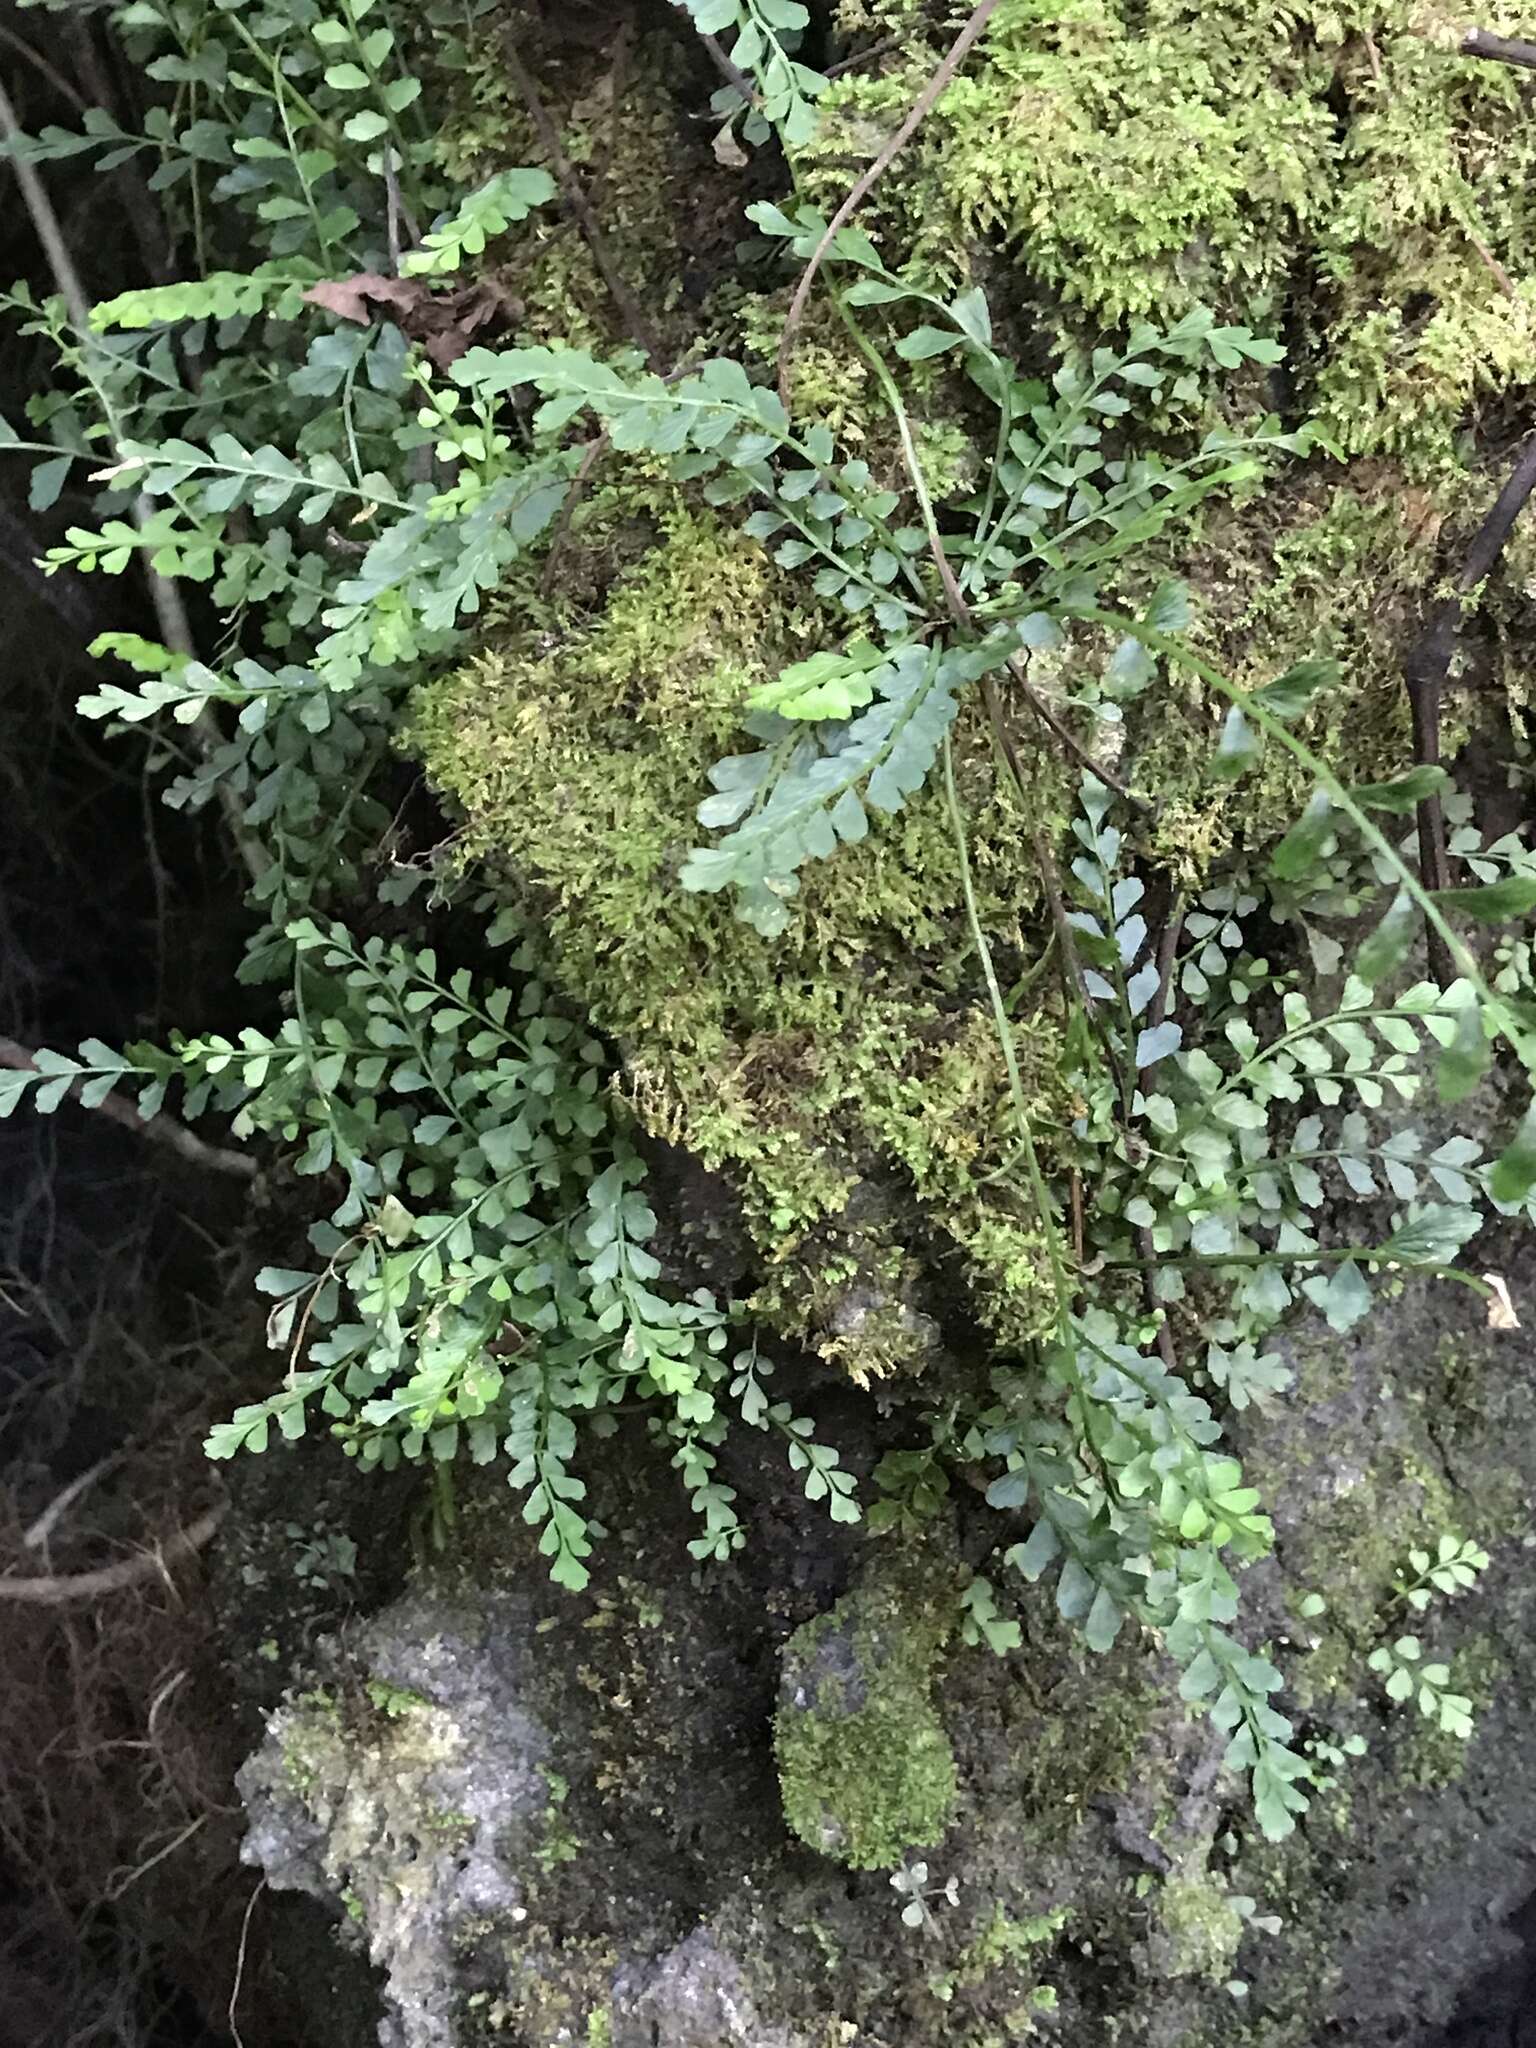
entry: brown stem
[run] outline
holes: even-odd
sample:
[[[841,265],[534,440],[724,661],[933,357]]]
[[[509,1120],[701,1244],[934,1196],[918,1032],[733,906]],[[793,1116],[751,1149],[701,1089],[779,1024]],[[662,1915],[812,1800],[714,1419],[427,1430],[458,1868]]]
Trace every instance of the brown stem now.
[[[1503,37],[1479,28],[1473,28],[1465,34],[1460,45],[1461,54],[1536,70],[1536,43]]]
[[[1404,658],[1403,671],[1411,708],[1415,763],[1435,767],[1440,763],[1440,716],[1442,691],[1471,597],[1495,567],[1519,515],[1536,485],[1536,437],[1533,433],[1522,446],[1512,472],[1470,546],[1451,594],[1434,605],[1422,633]],[[1417,816],[1421,879],[1426,889],[1437,891],[1450,886],[1444,820],[1439,795],[1432,794],[1419,802]],[[1443,986],[1453,977],[1453,965],[1443,941],[1432,929],[1427,936],[1432,976]]]
[[[760,109],[763,103],[751,79],[736,65],[715,35],[705,35],[702,40],[708,52],[723,76],[742,96],[746,103]]]
[[[814,279],[832,241],[905,146],[940,97],[998,5],[998,0],[980,0],[896,133],[853,186],[838,207],[800,277],[792,297],[780,341],[777,360],[777,388],[786,412],[792,411],[789,372],[795,334],[800,324]]]
[[[605,286],[630,335],[654,367],[659,367],[663,355],[656,335],[612,257],[603,231],[579,178],[562,147],[556,127],[533,78],[522,59],[513,37],[507,36],[502,45],[507,71],[525,104],[553,170],[563,190],[568,210],[574,215]]]
[[[258,1173],[255,1159],[244,1153],[208,1144],[173,1119],[162,1114],[143,1119],[132,1105],[111,1094],[94,1106],[96,1111],[125,1128],[175,1151],[181,1158],[201,1168],[249,1181]],[[22,1072],[40,1072],[29,1049],[8,1038],[0,1037],[0,1067]]]
[[[1172,976],[1185,917],[1185,905],[1182,895],[1175,895],[1160,937],[1156,956],[1159,978],[1157,990],[1148,1011],[1148,1028],[1155,1028],[1165,1021],[1172,994]]]
[[[202,1515],[184,1530],[175,1533],[153,1549],[136,1554],[113,1565],[73,1575],[0,1578],[0,1601],[47,1605],[59,1605],[116,1591],[147,1579],[166,1576],[170,1566],[196,1554],[213,1538],[227,1510],[223,1503]]]

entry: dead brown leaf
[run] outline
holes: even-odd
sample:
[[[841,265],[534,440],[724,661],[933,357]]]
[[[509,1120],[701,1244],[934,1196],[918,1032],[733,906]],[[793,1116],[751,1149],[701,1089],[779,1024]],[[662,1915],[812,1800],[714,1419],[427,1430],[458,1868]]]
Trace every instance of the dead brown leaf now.
[[[465,353],[478,332],[489,325],[513,326],[522,314],[521,303],[500,285],[493,274],[446,292],[434,292],[426,279],[397,278],[374,273],[359,273],[349,278],[323,281],[304,294],[305,301],[353,324],[368,324],[383,307],[408,337],[420,344],[435,367],[446,370]]]
[[[303,300],[354,324],[368,324],[374,316],[369,307],[388,304],[407,316],[412,312],[426,292],[426,286],[419,281],[391,277],[375,273],[358,273],[349,278],[322,281],[304,293]]]

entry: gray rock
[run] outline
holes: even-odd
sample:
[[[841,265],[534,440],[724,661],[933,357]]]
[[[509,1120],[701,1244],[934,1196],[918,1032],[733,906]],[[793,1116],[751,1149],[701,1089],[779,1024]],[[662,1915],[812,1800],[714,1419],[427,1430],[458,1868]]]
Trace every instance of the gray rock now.
[[[521,1876],[551,1798],[540,1764],[549,1751],[548,1736],[523,1707],[520,1683],[530,1618],[515,1597],[461,1606],[418,1595],[398,1603],[332,1654],[333,1683],[301,1695],[271,1718],[264,1744],[238,1776],[251,1821],[242,1859],[263,1869],[271,1886],[338,1901],[366,1936],[370,1959],[383,1970],[389,2013],[379,2032],[384,2048],[453,2048],[460,1995],[459,1952],[466,1937],[488,1918],[514,1926],[523,1910]]]

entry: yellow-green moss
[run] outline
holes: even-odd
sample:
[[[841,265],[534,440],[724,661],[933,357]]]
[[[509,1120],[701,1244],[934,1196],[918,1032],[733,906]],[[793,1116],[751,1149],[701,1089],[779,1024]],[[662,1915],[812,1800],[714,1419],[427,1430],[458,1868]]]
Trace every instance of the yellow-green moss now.
[[[1011,1335],[1035,1328],[1044,1307],[1039,1252],[1026,1198],[1005,1179],[985,1180],[1004,1161],[1004,1063],[968,952],[954,845],[942,802],[931,790],[838,859],[808,869],[789,933],[769,942],[735,919],[726,899],[686,894],[675,881],[710,764],[738,746],[740,711],[752,685],[827,635],[829,625],[753,540],[642,478],[600,500],[565,560],[574,597],[562,623],[499,633],[476,659],[418,699],[410,742],[466,812],[463,852],[493,861],[544,917],[557,978],[626,1055],[619,1086],[646,1127],[736,1175],[750,1222],[771,1258],[786,1258],[817,1230],[816,1265],[846,1254],[861,1269],[906,1246],[911,1216],[843,1218],[852,1189],[873,1169],[901,1174],[983,1276],[990,1319]],[[1028,822],[1000,791],[975,713],[963,718],[957,744],[985,917],[995,945],[1029,958],[1040,945]],[[1041,1021],[1022,1019],[1017,1038],[1026,1073],[1049,1035]],[[1061,777],[1042,766],[1041,804],[1058,801]],[[888,1348],[890,1320],[873,1330]]]
[[[1226,1886],[1202,1867],[1192,1867],[1171,1873],[1156,1893],[1153,1915],[1154,1926],[1149,1945],[1158,1974],[1171,1978],[1197,1976],[1218,1984],[1228,1979],[1244,1933],[1244,1921]]]
[[[1459,29],[1411,0],[1297,0],[1278,15],[1228,0],[1194,9],[1178,0],[1004,0],[977,54],[946,93],[875,204],[893,244],[913,247],[920,269],[939,276],[963,274],[981,242],[1005,245],[1023,271],[1050,293],[1068,330],[1088,340],[1132,317],[1174,315],[1201,301],[1270,328],[1288,315],[1302,343],[1295,356],[1302,405],[1315,409],[1344,453],[1391,453],[1420,474],[1457,467],[1456,436],[1476,400],[1536,376],[1536,288],[1522,279],[1536,250],[1526,198],[1536,166],[1536,141],[1517,74],[1458,55]],[[842,189],[847,158],[873,155],[935,61],[929,34],[904,0],[856,9],[897,27],[904,46],[878,73],[839,80],[820,141],[827,189]],[[1485,27],[1517,35],[1528,22],[1504,0],[1478,17]]]
[[[957,1612],[950,1575],[942,1566],[896,1564],[872,1573],[855,1592],[797,1632],[786,1646],[775,1745],[785,1818],[791,1830],[812,1848],[853,1868],[892,1868],[912,1849],[936,1845],[949,1824],[957,1792],[954,1755],[931,1696],[933,1668]]]

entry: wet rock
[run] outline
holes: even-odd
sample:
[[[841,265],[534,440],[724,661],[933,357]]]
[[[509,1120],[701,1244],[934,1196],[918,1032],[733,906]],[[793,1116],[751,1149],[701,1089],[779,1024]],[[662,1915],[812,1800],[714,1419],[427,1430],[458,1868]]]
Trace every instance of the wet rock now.
[[[615,1985],[611,2045],[616,2048],[714,2048],[798,2048],[799,2038],[760,2019],[740,1963],[719,1947],[711,1931],[701,1927],[653,1964],[621,1972]]]
[[[265,1742],[238,1777],[251,1822],[243,1854],[277,1890],[298,1890],[339,1903],[384,1973],[389,2015],[379,2033],[385,2048],[453,2048],[460,1992],[458,1955],[465,1936],[488,1917],[515,1923],[522,1909],[523,1877],[550,1802],[549,1781],[539,1767],[549,1748],[547,1734],[524,1708],[524,1677],[529,1616],[516,1598],[457,1605],[420,1595],[398,1602],[331,1656],[331,1682],[300,1695],[271,1718]]]

